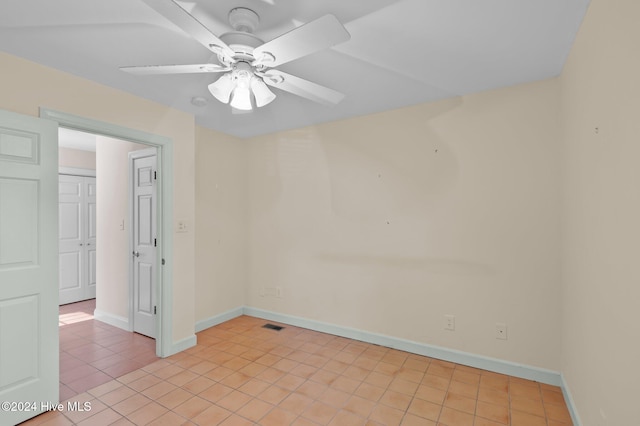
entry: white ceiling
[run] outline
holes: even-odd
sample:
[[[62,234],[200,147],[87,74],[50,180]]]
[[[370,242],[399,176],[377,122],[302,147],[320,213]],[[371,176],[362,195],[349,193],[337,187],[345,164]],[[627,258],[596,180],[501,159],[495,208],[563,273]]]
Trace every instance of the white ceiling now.
[[[60,127],[58,133],[58,141],[59,147],[96,152],[97,139],[96,135],[80,131]]]
[[[116,88],[194,114],[199,125],[240,137],[246,137],[377,112],[557,76],[561,71],[590,0],[194,0],[190,1],[193,13],[217,35],[231,30],[225,17],[232,8],[242,6],[254,9],[262,19],[254,34],[267,41],[299,25],[329,13],[334,14],[351,33],[351,41],[283,65],[278,69],[342,92],[347,96],[338,106],[327,107],[275,89],[277,100],[250,113],[237,114],[227,105],[220,103],[209,94],[207,87],[219,74],[135,76],[119,70],[120,66],[201,63],[210,62],[211,52],[139,0],[0,0],[0,50]],[[207,105],[199,108],[191,103],[193,97],[205,97]]]

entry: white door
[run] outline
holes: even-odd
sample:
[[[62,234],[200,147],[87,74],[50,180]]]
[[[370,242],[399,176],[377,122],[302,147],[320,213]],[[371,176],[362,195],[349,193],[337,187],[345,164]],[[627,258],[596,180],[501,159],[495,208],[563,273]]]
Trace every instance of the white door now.
[[[96,238],[96,227],[95,223],[96,215],[96,179],[91,177],[59,175],[59,250],[60,272],[60,294],[59,304],[65,304],[95,298],[96,292],[95,288]]]
[[[45,405],[39,402],[57,402],[59,395],[58,294],[58,184],[57,123],[50,121],[0,110],[0,399],[3,403],[3,409],[0,413],[0,425],[16,424],[42,412]]]
[[[156,152],[155,148],[130,153],[132,194],[132,246],[133,311],[133,331],[155,338],[156,297],[155,293],[156,273],[156,249],[157,245],[156,218],[156,184],[157,180],[156,161]]]

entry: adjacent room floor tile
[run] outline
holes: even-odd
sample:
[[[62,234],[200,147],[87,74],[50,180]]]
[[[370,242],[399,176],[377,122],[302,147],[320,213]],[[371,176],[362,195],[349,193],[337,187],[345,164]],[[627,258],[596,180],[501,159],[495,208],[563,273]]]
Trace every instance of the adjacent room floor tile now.
[[[94,319],[93,314],[96,304],[95,299],[59,306],[60,372],[60,399],[64,400],[137,370],[159,359],[155,354],[155,340],[135,333],[125,331]]]

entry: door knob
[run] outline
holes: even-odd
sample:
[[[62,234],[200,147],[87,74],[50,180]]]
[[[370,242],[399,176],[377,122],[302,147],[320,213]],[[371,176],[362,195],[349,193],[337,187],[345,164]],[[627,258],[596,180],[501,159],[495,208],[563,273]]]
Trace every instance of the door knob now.
[[[140,253],[135,251],[132,252],[133,256],[138,257],[139,257]]]

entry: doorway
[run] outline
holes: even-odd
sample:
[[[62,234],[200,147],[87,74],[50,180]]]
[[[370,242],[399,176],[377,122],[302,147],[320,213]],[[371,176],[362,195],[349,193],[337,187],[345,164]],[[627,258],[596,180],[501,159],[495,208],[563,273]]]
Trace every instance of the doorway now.
[[[157,148],[124,140],[60,127],[59,140],[60,183],[59,188],[60,222],[60,305],[97,298],[95,318],[107,324],[155,338],[157,313],[156,286],[158,271],[157,258],[158,246],[157,179],[160,174],[157,162]],[[124,253],[133,254],[127,258]]]
[[[180,350],[174,346],[172,335],[173,313],[171,304],[173,288],[173,142],[169,138],[145,132],[45,108],[40,108],[40,117],[58,122],[59,126],[81,131],[145,145],[157,148],[157,158],[158,166],[162,171],[157,180],[157,217],[158,227],[156,262],[157,273],[156,294],[156,354],[161,357],[168,356]],[[98,288],[98,300],[101,294]],[[123,324],[119,324],[121,329]]]
[[[130,250],[131,236],[140,234],[128,214],[130,203],[129,174],[127,168],[130,153],[156,152],[156,148],[121,140],[68,129],[59,128],[60,281],[59,341],[60,345],[60,399],[64,400],[157,360],[155,336],[151,333],[135,334],[141,331],[131,315],[127,315],[130,306],[137,305],[131,301],[129,277],[131,266],[123,255]],[[156,236],[154,197],[144,206],[154,211],[153,223],[148,223],[147,233]],[[146,275],[156,275],[155,265],[152,258]],[[155,332],[155,314],[148,320]],[[95,282],[99,282],[100,291],[96,291]],[[100,217],[99,225],[97,219],[97,209]],[[151,284],[149,290],[156,292]]]

